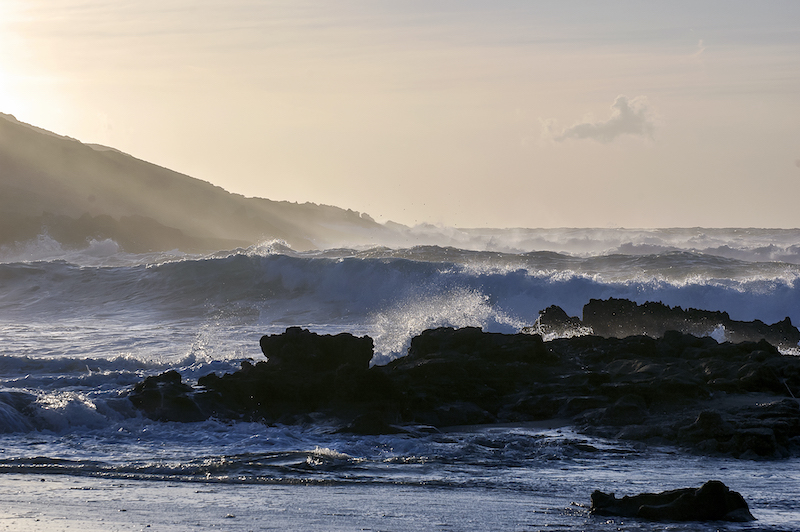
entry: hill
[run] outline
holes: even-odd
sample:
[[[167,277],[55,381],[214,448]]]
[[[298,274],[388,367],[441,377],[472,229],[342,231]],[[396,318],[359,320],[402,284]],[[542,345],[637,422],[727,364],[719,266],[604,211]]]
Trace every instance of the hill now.
[[[90,239],[113,238],[126,251],[136,252],[181,249],[185,251],[207,251],[244,246],[272,239],[282,239],[295,249],[302,250],[365,242],[392,230],[364,214],[331,206],[282,202],[233,194],[207,182],[149,163],[108,147],[87,144],[20,122],[10,115],[0,113],[0,245],[32,239],[44,232],[65,245],[82,246]]]

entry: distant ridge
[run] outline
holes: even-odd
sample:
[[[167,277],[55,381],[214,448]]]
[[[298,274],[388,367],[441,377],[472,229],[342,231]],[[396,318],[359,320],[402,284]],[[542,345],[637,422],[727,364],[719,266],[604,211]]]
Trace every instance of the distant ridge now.
[[[0,245],[31,239],[44,232],[65,245],[82,246],[91,239],[113,238],[127,251],[136,252],[181,249],[187,251],[207,251],[244,246],[272,239],[281,239],[298,251],[366,241],[393,230],[357,212],[324,205],[281,202],[233,194],[207,182],[137,159],[113,148],[83,143],[19,121],[11,115],[0,113]]]

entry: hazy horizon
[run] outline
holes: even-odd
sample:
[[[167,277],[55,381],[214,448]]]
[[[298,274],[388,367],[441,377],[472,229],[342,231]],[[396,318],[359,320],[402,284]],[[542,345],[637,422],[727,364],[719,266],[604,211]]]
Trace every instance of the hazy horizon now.
[[[713,2],[664,4],[567,2],[342,2],[334,7],[320,2],[289,2],[150,0],[129,4],[9,0],[0,7],[0,110],[26,123],[89,143],[101,144],[246,196],[338,206],[407,225],[430,223],[458,227],[799,227],[796,202],[800,189],[800,23],[800,5],[790,2]]]

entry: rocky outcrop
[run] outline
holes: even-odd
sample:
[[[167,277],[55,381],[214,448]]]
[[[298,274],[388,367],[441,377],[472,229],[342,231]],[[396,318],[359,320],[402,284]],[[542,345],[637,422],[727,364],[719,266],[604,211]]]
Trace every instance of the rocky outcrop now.
[[[408,355],[374,370],[382,374],[398,392],[395,400],[400,407],[401,418],[417,423],[439,426],[491,423],[515,417],[530,419],[544,419],[552,417],[557,410],[556,405],[541,404],[539,412],[533,403],[522,406],[526,413],[522,416],[515,416],[516,404],[525,398],[526,391],[540,389],[548,382],[559,378],[559,355],[546,348],[540,336],[523,334],[509,335],[482,332],[479,328],[441,328],[427,331],[412,339]]]
[[[546,338],[557,337],[569,337],[590,334],[593,332],[591,328],[585,326],[579,318],[568,316],[566,312],[555,304],[543,310],[539,311],[539,315],[534,326],[525,329],[524,332],[531,334],[539,334]]]
[[[346,413],[364,410],[374,401],[387,401],[388,391],[380,373],[369,371],[369,363],[373,355],[373,340],[368,337],[358,337],[345,333],[334,335],[320,335],[292,326],[284,334],[262,337],[260,343],[267,360],[255,364],[245,361],[239,371],[221,376],[212,373],[199,379],[197,383],[205,389],[198,397],[210,415],[228,417],[233,413],[238,417],[295,423],[312,412],[323,411],[333,414],[340,412]]]
[[[159,375],[147,377],[144,381],[134,386],[129,398],[133,405],[152,419],[160,421],[173,421],[190,422],[203,420],[208,417],[207,413],[203,412],[193,397],[191,386],[183,383],[180,374],[173,369]]]
[[[797,347],[800,340],[800,331],[792,325],[790,317],[769,326],[760,320],[746,321],[732,320],[727,312],[690,309],[685,310],[678,306],[670,307],[659,302],[647,302],[641,305],[625,299],[611,298],[607,300],[591,299],[583,308],[583,319],[581,324],[592,329],[593,333],[600,336],[622,338],[634,335],[645,335],[658,338],[662,336],[668,331],[673,330],[697,336],[708,335],[715,331],[726,340],[735,343],[746,341],[758,341],[763,339],[776,346],[787,348]]]
[[[594,435],[646,442],[678,445],[703,454],[725,454],[740,458],[775,458],[797,453],[800,442],[800,408],[796,399],[800,385],[800,357],[781,355],[777,349],[764,341],[718,344],[712,339],[669,332],[661,339],[638,336],[622,339],[578,338],[551,342],[554,349],[583,362],[585,369],[581,378],[597,384],[583,388],[592,391],[597,404],[576,414],[573,420],[583,431]]]
[[[182,383],[176,372],[146,379],[128,395],[135,405],[151,418],[188,421],[209,417],[291,423],[328,419],[337,429],[363,433],[384,433],[402,430],[402,424],[444,426],[566,419],[584,433],[652,444],[676,445],[702,454],[722,454],[740,458],[771,459],[800,454],[800,406],[795,398],[800,394],[800,357],[783,355],[767,342],[722,343],[673,331],[658,339],[640,335],[622,339],[585,336],[543,342],[539,335],[485,333],[475,328],[427,330],[412,340],[408,355],[381,367],[369,367],[373,340],[348,334],[320,335],[298,328],[288,328],[283,334],[262,337],[261,346],[267,359],[254,364],[246,360],[239,371],[223,375],[210,374],[199,379],[197,388]]]
[[[699,488],[688,488],[672,490],[659,493],[645,493],[616,499],[615,495],[596,491],[591,494],[591,507],[590,512],[596,515],[630,517],[659,521],[722,521],[745,522],[756,520],[749,511],[747,503],[739,493],[731,490],[721,482],[711,480]]]

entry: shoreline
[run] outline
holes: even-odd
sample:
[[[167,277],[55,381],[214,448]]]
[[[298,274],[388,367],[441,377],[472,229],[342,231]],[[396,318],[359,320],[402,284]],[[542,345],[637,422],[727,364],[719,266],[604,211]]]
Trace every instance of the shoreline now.
[[[714,523],[715,530],[744,530],[777,531],[800,530],[800,516],[796,511],[795,487],[800,468],[722,458],[702,458],[665,452],[639,455],[637,459],[612,453],[599,460],[586,457],[575,468],[558,461],[543,461],[523,474],[537,481],[524,488],[512,484],[468,486],[418,483],[364,482],[354,478],[343,483],[292,483],[288,484],[162,480],[137,480],[88,476],[13,473],[0,475],[0,529],[18,532],[52,532],[70,530],[97,532],[226,530],[232,532],[263,530],[324,530],[328,531],[385,530],[408,532],[424,529],[457,531],[490,530],[537,530],[549,528],[603,532],[663,530],[664,524],[625,518],[608,518],[589,515],[590,495],[594,489],[616,492],[620,496],[641,492],[698,486],[709,479],[719,479],[743,494],[757,520],[753,525]],[[670,523],[670,529],[683,532],[697,530],[698,523]]]

